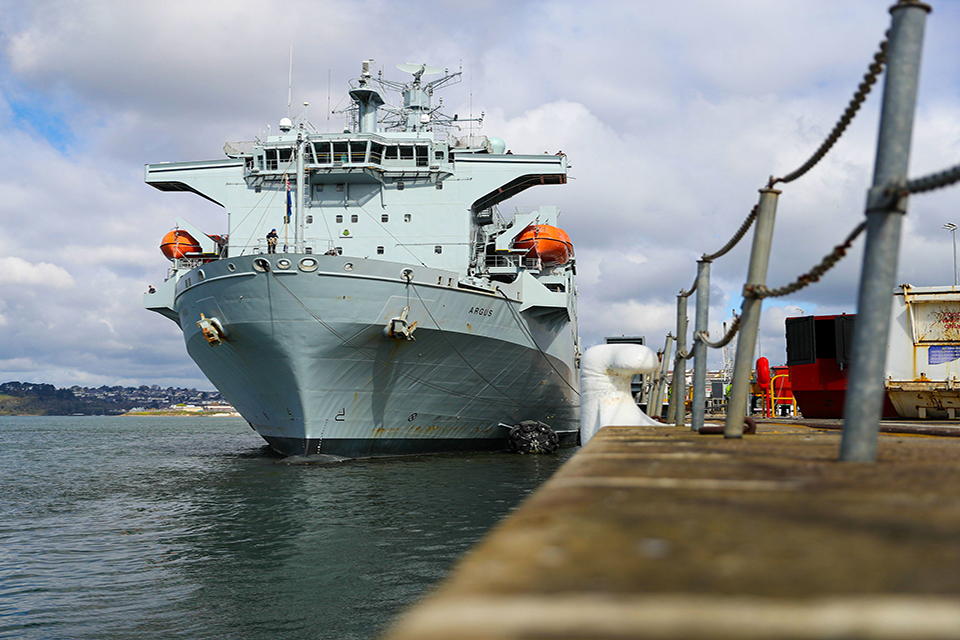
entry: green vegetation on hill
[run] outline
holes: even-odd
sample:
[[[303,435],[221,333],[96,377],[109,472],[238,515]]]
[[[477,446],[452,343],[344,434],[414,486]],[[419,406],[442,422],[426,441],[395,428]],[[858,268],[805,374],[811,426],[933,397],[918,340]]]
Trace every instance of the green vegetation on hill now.
[[[118,414],[132,408],[133,404],[126,402],[111,403],[93,402],[78,398],[68,389],[58,389],[51,384],[35,383],[7,382],[0,385],[0,415],[71,415],[76,414],[93,415]]]

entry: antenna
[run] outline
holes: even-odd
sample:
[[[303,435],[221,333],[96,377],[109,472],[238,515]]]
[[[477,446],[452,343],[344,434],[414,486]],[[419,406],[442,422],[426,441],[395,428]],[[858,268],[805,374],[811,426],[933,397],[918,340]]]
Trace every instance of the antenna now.
[[[293,54],[293,45],[290,46],[289,65],[288,92],[288,118],[291,114],[292,98],[292,76]]]
[[[329,133],[330,131],[331,102],[331,89],[332,73],[332,69],[328,68],[328,93],[327,100],[328,104],[326,121],[327,120],[326,132]]]

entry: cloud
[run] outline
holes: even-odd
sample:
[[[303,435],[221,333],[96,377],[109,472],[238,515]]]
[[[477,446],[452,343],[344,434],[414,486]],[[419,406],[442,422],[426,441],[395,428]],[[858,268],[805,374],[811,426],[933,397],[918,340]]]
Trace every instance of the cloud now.
[[[558,204],[561,223],[577,245],[582,343],[587,347],[610,335],[639,332],[659,348],[667,331],[675,330],[676,294],[693,283],[698,257],[722,247],[757,201],[759,187],[802,164],[830,131],[856,87],[891,20],[886,8],[870,0],[792,2],[683,0],[672,3],[583,2],[422,2],[417,12],[404,12],[382,0],[253,0],[141,3],[0,0],[0,154],[8,159],[0,183],[0,287],[3,292],[0,377],[26,375],[59,384],[124,380],[211,388],[186,355],[177,326],[140,308],[141,293],[168,268],[156,246],[179,215],[214,233],[227,226],[223,209],[189,193],[160,193],[142,183],[144,163],[219,158],[225,140],[248,140],[287,115],[288,63],[293,44],[293,105],[308,101],[310,118],[321,130],[339,130],[344,120],[326,110],[346,107],[345,88],[364,58],[395,79],[394,64],[413,60],[464,71],[462,82],[444,92],[445,111],[486,116],[481,133],[502,138],[515,153],[565,152],[572,167],[568,185],[532,188],[503,205]],[[797,182],[782,186],[768,284],[785,285],[815,264],[862,219],[866,191],[872,175],[881,83],[837,145],[818,166]],[[940,3],[928,20],[910,173],[915,176],[953,165],[960,157],[960,59],[955,55],[960,3]],[[940,228],[946,221],[960,222],[954,189],[913,197],[904,224],[898,278],[919,285],[950,283],[953,269],[951,236]],[[775,365],[783,359],[783,316],[796,307],[812,312],[855,312],[863,238],[849,256],[815,286],[765,304],[760,347]],[[750,233],[738,247],[712,264],[711,336],[739,305],[751,240]]]
[[[44,262],[34,264],[18,257],[0,257],[0,286],[23,285],[57,288],[65,288],[75,285],[74,280],[66,270],[56,265]]]

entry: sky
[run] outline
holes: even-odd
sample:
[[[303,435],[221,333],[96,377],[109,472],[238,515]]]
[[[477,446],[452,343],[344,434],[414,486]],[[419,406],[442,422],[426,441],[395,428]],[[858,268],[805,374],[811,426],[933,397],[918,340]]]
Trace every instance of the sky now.
[[[321,130],[341,128],[344,120],[327,110],[346,107],[347,84],[367,58],[390,79],[405,80],[395,64],[413,62],[463,70],[463,82],[443,92],[448,113],[486,113],[481,134],[503,138],[514,153],[566,152],[571,166],[568,185],[532,188],[500,206],[557,205],[577,253],[581,341],[588,348],[608,336],[641,335],[657,349],[676,324],[676,295],[693,284],[698,256],[718,250],[739,227],[771,175],[787,175],[811,155],[838,120],[890,25],[889,0],[795,0],[555,1],[421,2],[402,4],[378,0],[157,0],[147,3],[118,0],[0,0],[0,153],[6,158],[0,177],[0,380],[47,382],[59,386],[142,385],[213,388],[188,357],[176,324],[141,307],[142,292],[163,279],[168,265],[157,246],[179,215],[211,233],[223,233],[227,222],[223,209],[190,193],[162,193],[142,183],[146,163],[221,158],[224,141],[249,140],[287,115],[288,73],[293,46],[293,105],[309,102],[308,117]],[[814,265],[862,220],[875,151],[882,81],[831,153],[805,177],[781,187],[768,285],[784,285]],[[917,177],[955,165],[960,155],[960,0],[933,1],[927,25],[909,175]],[[904,225],[897,281],[921,286],[953,283],[953,244],[946,222],[960,222],[960,187],[912,197]],[[765,300],[758,351],[775,365],[784,362],[784,319],[788,316],[855,312],[863,238],[843,261],[820,282],[789,297]],[[710,303],[711,337],[740,305],[751,237],[713,264]],[[720,352],[712,352],[711,367],[720,367]]]

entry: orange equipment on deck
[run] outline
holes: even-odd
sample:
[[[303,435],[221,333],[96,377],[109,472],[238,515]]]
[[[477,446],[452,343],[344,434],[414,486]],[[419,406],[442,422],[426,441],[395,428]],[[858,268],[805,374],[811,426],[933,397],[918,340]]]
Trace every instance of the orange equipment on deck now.
[[[180,259],[190,256],[196,256],[201,253],[201,247],[198,241],[191,235],[185,231],[180,229],[176,229],[167,233],[160,244],[160,248],[165,257],[171,260]]]
[[[530,249],[526,257],[540,258],[544,266],[559,266],[567,263],[573,255],[573,245],[567,233],[562,229],[549,225],[537,225],[531,224],[520,233],[516,238],[513,245],[515,249]]]

